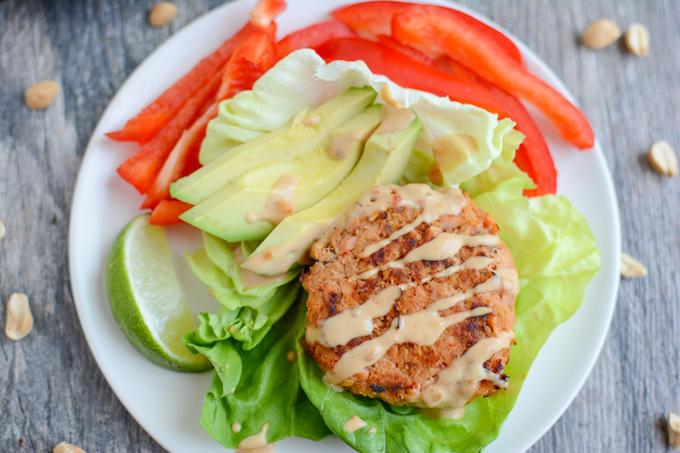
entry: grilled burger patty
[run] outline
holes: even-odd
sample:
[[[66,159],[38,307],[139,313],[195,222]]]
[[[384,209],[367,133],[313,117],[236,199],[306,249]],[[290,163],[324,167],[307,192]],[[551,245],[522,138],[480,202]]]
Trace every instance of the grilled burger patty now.
[[[307,292],[307,350],[326,373],[326,380],[357,394],[381,399],[393,405],[409,404],[427,407],[454,408],[476,396],[493,394],[508,381],[502,370],[508,362],[515,316],[514,307],[517,290],[517,277],[511,253],[498,237],[498,226],[468,196],[457,189],[435,191],[424,185],[380,186],[373,189],[323,238],[313,245],[310,254],[315,261],[301,279]],[[466,386],[459,385],[461,373],[472,381]]]

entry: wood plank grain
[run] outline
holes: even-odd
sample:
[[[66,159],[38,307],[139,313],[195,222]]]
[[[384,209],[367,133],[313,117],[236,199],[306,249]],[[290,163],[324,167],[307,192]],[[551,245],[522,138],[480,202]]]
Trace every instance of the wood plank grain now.
[[[35,331],[21,343],[0,339],[0,451],[49,451],[61,439],[73,442],[92,452],[163,451],[126,412],[103,379],[84,341],[72,302],[67,269],[67,236],[70,201],[78,166],[90,134],[106,105],[129,74],[151,51],[182,26],[222,2],[218,0],[177,0],[180,16],[169,28],[157,30],[146,25],[146,11],[153,1],[117,0],[0,0],[0,217],[7,223],[7,237],[0,242],[0,316],[4,321],[4,300],[15,290],[29,294],[35,318]],[[573,451],[603,451],[634,452],[666,449],[662,420],[668,410],[680,410],[680,217],[680,180],[661,178],[650,169],[643,157],[648,146],[657,139],[666,139],[680,149],[680,28],[680,3],[673,0],[640,1],[616,0],[556,2],[548,0],[462,0],[464,4],[501,23],[541,56],[567,84],[593,123],[614,177],[622,216],[624,249],[646,263],[651,274],[644,280],[622,282],[618,306],[604,351],[580,394],[558,423],[531,449],[536,452]],[[629,56],[619,45],[596,53],[577,46],[578,33],[589,21],[602,16],[613,18],[623,26],[636,22],[647,24],[652,34],[652,53],[646,60]],[[57,79],[64,87],[54,106],[43,112],[32,112],[23,107],[22,92],[29,84],[40,79]]]

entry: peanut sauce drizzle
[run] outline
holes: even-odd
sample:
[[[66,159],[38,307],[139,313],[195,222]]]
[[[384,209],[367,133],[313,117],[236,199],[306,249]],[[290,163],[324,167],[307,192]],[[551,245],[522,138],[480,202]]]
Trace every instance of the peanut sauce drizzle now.
[[[435,301],[424,309],[395,318],[389,328],[382,335],[368,340],[345,352],[332,369],[325,374],[324,381],[329,384],[338,384],[379,361],[393,345],[411,343],[422,346],[433,345],[448,327],[467,319],[492,313],[491,308],[483,306],[443,316],[439,313],[451,309],[477,294],[500,291],[515,295],[520,288],[515,268],[497,268],[492,277],[472,288]],[[503,388],[507,383],[482,365],[496,353],[509,345],[515,335],[511,332],[502,332],[497,336],[482,339],[438,374],[434,382],[422,388],[412,403],[437,410],[440,416],[460,415],[460,410],[475,393],[480,381],[489,380]],[[345,216],[350,221],[390,207],[399,206],[417,207],[422,211],[417,218],[393,233],[387,238],[365,247],[360,256],[367,257],[414,230],[423,222],[430,223],[443,215],[460,213],[465,204],[465,196],[457,189],[435,191],[424,185],[378,186],[371,191]],[[466,269],[482,269],[493,263],[488,257],[472,257],[464,262],[447,268],[418,282],[391,286],[383,289],[359,306],[344,311],[323,321],[318,327],[308,327],[306,336],[308,341],[315,341],[329,347],[335,347],[371,333],[374,327],[373,320],[388,314],[405,289],[438,278],[444,278]],[[412,250],[403,257],[359,274],[353,279],[367,279],[386,268],[403,268],[406,264],[421,261],[439,261],[454,257],[464,246],[483,246],[494,247],[500,244],[499,236],[488,234],[470,235],[442,232],[429,241]]]
[[[297,179],[293,176],[289,175],[283,175],[277,181],[271,189],[271,194],[268,198],[263,208],[258,212],[249,212],[244,219],[248,223],[255,223],[262,220],[269,222],[274,225],[278,224],[284,218],[294,212],[293,199],[298,183]]]
[[[259,432],[241,440],[235,453],[273,453],[275,448],[273,444],[268,444],[266,435],[270,424],[266,421]]]

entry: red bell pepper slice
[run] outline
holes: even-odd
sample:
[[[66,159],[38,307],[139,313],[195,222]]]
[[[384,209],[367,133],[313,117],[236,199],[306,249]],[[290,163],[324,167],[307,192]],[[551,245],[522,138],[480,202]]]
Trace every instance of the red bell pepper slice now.
[[[434,60],[434,65],[440,70],[461,79],[472,81],[478,83],[485,84],[488,86],[495,86],[480,77],[471,70],[446,56],[442,56]]]
[[[201,108],[209,98],[215,95],[221,81],[221,72],[213,76],[212,80],[194,95],[151,141],[142,146],[139,152],[125,161],[117,170],[120,176],[131,184],[141,193],[146,193],[156,177],[165,160],[183,133],[196,119],[201,113]]]
[[[170,184],[181,176],[192,152],[197,154],[200,148],[200,144],[204,136],[207,125],[209,121],[214,115],[212,105],[204,114],[199,117],[189,129],[184,132],[171,151],[158,174],[149,188],[146,198],[140,207],[143,209],[155,207],[160,201],[170,198],[169,192]]]
[[[220,88],[216,97],[216,102],[218,103],[225,99],[230,98],[241,91],[251,89],[253,84],[269,69],[272,67],[276,60],[276,45],[272,36],[265,32],[254,33],[236,48],[226,68]]]
[[[278,59],[283,58],[293,51],[305,48],[315,49],[327,41],[334,38],[353,36],[354,34],[347,26],[340,22],[331,21],[317,23],[291,33],[280,40],[277,45]]]
[[[378,42],[382,45],[397,51],[415,60],[427,65],[433,65],[434,63],[433,59],[424,54],[418,50],[412,47],[402,44],[391,37],[386,35],[379,35],[377,38]]]
[[[196,94],[224,65],[229,58],[240,41],[257,29],[248,23],[233,37],[224,42],[215,52],[203,59],[191,70],[134,117],[127,121],[122,130],[105,134],[110,138],[117,141],[133,141],[143,144],[151,139],[177,114],[184,104]]]
[[[258,0],[251,13],[250,23],[263,30],[270,30],[272,36],[275,36],[276,27],[275,18],[286,9],[286,0]]]
[[[446,96],[458,102],[475,105],[504,117],[508,117],[517,123],[517,128],[526,136],[522,154],[519,159],[524,169],[539,187],[532,194],[554,193],[556,188],[556,171],[546,144],[538,128],[527,111],[517,99],[509,95],[503,96],[478,83],[451,75],[431,66],[412,59],[404,54],[371,41],[360,38],[340,38],[328,42],[319,48],[318,52],[326,60],[364,61],[373,72],[387,76],[396,83],[405,87],[427,91],[440,96]]]
[[[392,29],[391,21],[394,15],[401,13],[413,6],[421,6],[413,3],[385,1],[370,1],[363,3],[357,3],[336,9],[331,14],[334,18],[346,24],[360,36],[370,38],[374,38],[380,35],[392,35]],[[498,30],[459,10],[440,6],[431,6],[440,11],[442,15],[446,14],[454,16],[463,21],[483,35],[497,43],[507,55],[519,64],[524,65],[521,53],[515,44],[511,40]]]
[[[472,70],[483,78],[512,94],[525,99],[540,109],[558,129],[565,140],[582,149],[593,147],[594,139],[592,128],[582,112],[558,92],[543,81],[526,70],[509,57],[496,42],[487,38],[466,22],[452,15],[442,15],[439,8],[432,8],[425,5],[411,8],[394,16],[392,24],[393,35],[398,41],[421,50],[425,49],[447,55]]]
[[[150,224],[157,225],[169,225],[181,223],[180,215],[192,207],[192,205],[176,200],[162,200],[154,209],[152,212],[149,220]]]
[[[169,198],[169,185],[185,173],[185,169],[193,154],[197,154],[204,136],[209,121],[217,115],[219,102],[230,97],[243,90],[250,89],[255,81],[268,69],[272,66],[275,60],[275,44],[268,33],[260,31],[253,34],[236,48],[228,63],[221,80],[221,85],[214,99],[210,98],[207,105],[201,109],[204,113],[182,134],[165,161],[149,190],[141,208],[152,208],[164,199]],[[195,155],[193,161],[198,161]]]
[[[186,74],[165,91],[138,114],[127,122],[122,130],[106,133],[109,138],[118,141],[133,141],[143,144],[147,142],[157,134],[198,90],[211,80],[214,74],[220,70],[231,56],[235,48],[255,31],[262,30],[275,37],[276,25],[274,18],[285,8],[285,0],[260,0],[253,9],[251,21],[232,37],[228,39],[215,51],[203,59]]]

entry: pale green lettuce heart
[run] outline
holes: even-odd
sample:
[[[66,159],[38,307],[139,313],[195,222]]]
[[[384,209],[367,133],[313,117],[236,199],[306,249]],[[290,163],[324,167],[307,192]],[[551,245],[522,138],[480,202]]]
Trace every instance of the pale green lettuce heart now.
[[[371,86],[378,94],[378,103],[386,103],[382,96],[389,90],[389,96],[403,105],[415,109],[423,124],[416,148],[432,153],[433,143],[442,138],[461,135],[469,136],[476,144],[474,152],[470,152],[454,166],[443,171],[443,178],[447,185],[455,185],[467,180],[482,172],[501,154],[503,142],[514,126],[513,122],[507,119],[500,121],[496,115],[474,106],[462,104],[421,91],[402,88],[383,76],[373,74],[362,61],[351,62],[337,61],[328,64],[312,50],[304,49],[292,53],[275,65],[256,82],[251,90],[242,92],[220,104],[218,116],[210,122],[201,149],[201,162],[204,164],[232,148],[285,125],[304,109],[314,107],[343,92],[350,87]],[[443,147],[450,154],[460,156],[461,150]]]

